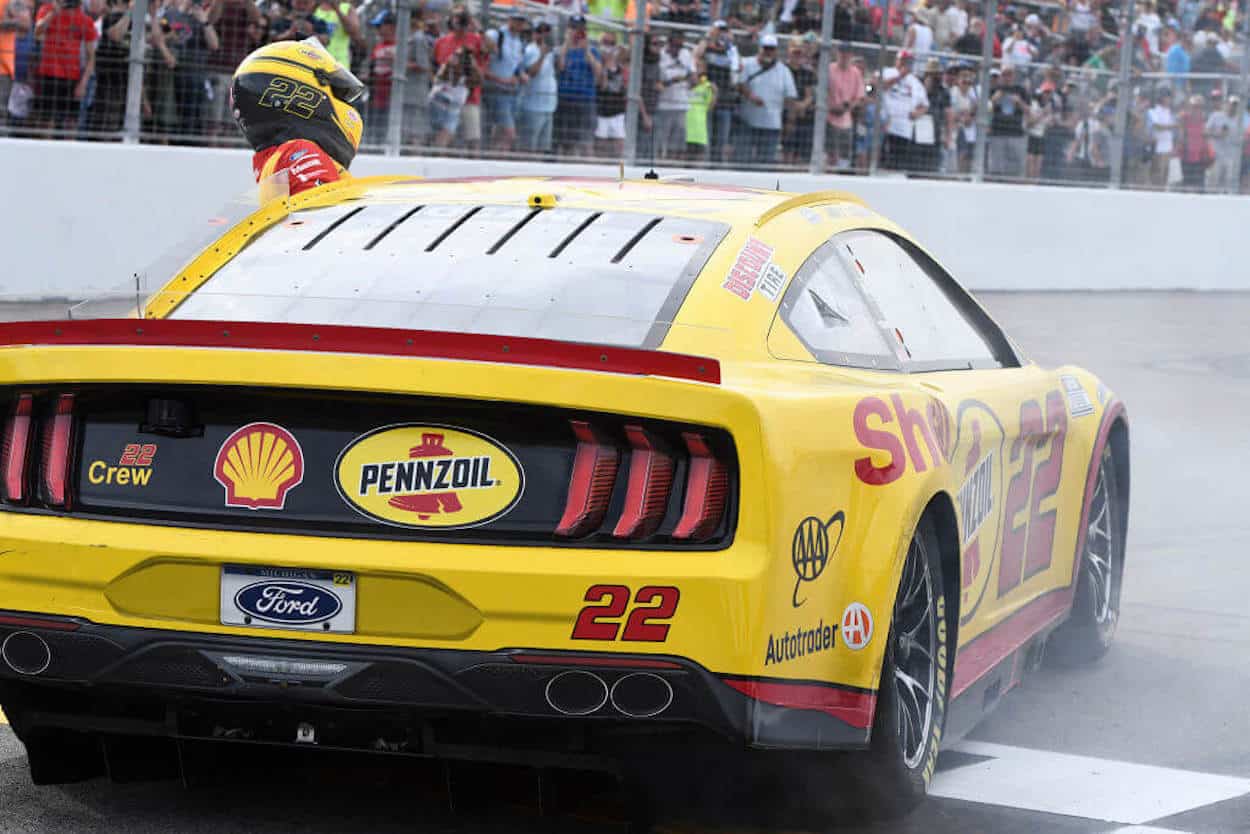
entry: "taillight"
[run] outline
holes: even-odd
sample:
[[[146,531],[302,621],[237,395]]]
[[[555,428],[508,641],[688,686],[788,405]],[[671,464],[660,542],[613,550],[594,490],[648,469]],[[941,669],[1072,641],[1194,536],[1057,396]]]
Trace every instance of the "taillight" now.
[[[676,539],[689,539],[700,540],[709,537],[719,526],[725,510],[728,490],[728,467],[714,456],[705,438],[697,433],[683,432],[682,436],[690,456],[685,494],[682,514],[672,535]]]
[[[620,453],[616,446],[602,438],[588,422],[570,421],[571,428],[578,440],[565,510],[555,533],[566,538],[586,535],[598,529],[606,514],[618,470]]]
[[[619,538],[642,538],[653,534],[662,522],[667,508],[674,467],[673,458],[663,450],[657,439],[640,426],[626,425],[625,433],[631,446],[630,464],[627,489],[623,511],[612,535]]]
[[[0,454],[0,465],[3,482],[4,500],[13,503],[23,503],[27,500],[26,479],[26,471],[29,454],[33,405],[33,396],[28,393],[19,396],[4,427],[3,444]]]
[[[69,504],[69,472],[72,440],[74,395],[63,394],[58,397],[53,415],[45,424],[43,436],[43,453],[41,482],[41,500],[49,506],[67,508]]]

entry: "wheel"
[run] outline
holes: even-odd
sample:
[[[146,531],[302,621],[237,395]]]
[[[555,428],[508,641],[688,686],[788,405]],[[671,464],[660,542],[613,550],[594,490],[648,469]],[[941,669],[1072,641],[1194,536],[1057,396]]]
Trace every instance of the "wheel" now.
[[[948,698],[946,602],[938,544],[932,521],[926,516],[919,524],[908,549],[888,635],[870,747],[862,761],[858,780],[865,806],[862,810],[874,817],[902,817],[924,799],[935,769]]]
[[[1089,506],[1085,546],[1078,569],[1077,586],[1070,618],[1052,634],[1047,642],[1046,658],[1056,665],[1069,666],[1091,663],[1104,655],[1112,643],[1118,621],[1124,556],[1124,526],[1120,517],[1118,487],[1112,454],[1109,445],[1103,452]]]

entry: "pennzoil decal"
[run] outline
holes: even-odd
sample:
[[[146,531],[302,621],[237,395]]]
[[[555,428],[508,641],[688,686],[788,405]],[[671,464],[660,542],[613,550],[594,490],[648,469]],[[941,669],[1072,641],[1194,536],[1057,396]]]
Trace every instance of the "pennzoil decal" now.
[[[383,427],[356,438],[340,454],[334,466],[335,485],[345,502],[359,513],[386,524],[418,529],[457,529],[481,525],[503,516],[514,508],[524,492],[524,473],[516,456],[499,442],[479,432],[444,425],[404,424]]]
[[[304,457],[299,443],[289,431],[273,423],[255,422],[244,426],[232,433],[219,448],[214,465],[214,477],[225,489],[225,506],[251,509],[283,509],[288,492],[302,482],[304,471]]]

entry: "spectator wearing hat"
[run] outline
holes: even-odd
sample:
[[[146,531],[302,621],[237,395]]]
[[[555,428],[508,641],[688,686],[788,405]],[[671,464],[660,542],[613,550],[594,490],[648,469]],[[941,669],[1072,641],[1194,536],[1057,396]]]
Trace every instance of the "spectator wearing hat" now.
[[[855,116],[865,97],[865,83],[861,69],[852,62],[853,54],[849,44],[839,43],[834,61],[828,67],[828,108],[826,142],[826,152],[835,169],[845,169],[852,164],[855,130]]]
[[[1207,186],[1209,191],[1220,193],[1235,193],[1238,158],[1241,154],[1244,134],[1250,127],[1250,120],[1240,105],[1240,97],[1232,95],[1220,106],[1214,106],[1205,123],[1205,132],[1215,151],[1214,162],[1207,172]]]
[[[476,152],[482,139],[481,106],[481,83],[486,63],[485,49],[481,35],[471,29],[472,18],[464,5],[453,8],[450,20],[450,31],[435,40],[433,51],[434,62],[440,71],[452,60],[463,61],[462,54],[468,54],[476,66],[476,71],[471,73],[465,71],[459,64],[447,73],[449,77],[454,76],[454,81],[468,83],[468,94],[466,100],[455,108],[456,116],[453,129],[466,149]],[[440,130],[434,123],[431,112],[432,128],[436,131]],[[443,119],[444,126],[452,123],[447,119]],[[444,82],[445,87],[453,79]]]
[[[516,122],[525,46],[522,34],[527,24],[526,17],[517,7],[510,14],[506,25],[486,32],[485,41],[489,50],[482,92],[484,141],[501,151],[510,151],[516,139]]]
[[[716,89],[715,102],[709,118],[709,142],[710,158],[715,161],[727,161],[730,155],[732,126],[739,99],[737,88],[741,75],[741,58],[725,20],[716,20],[705,37],[694,49],[693,58],[696,64],[703,66],[709,81]]]
[[[586,29],[586,18],[580,14],[570,18],[564,41],[556,53],[556,66],[558,74],[558,100],[554,128],[556,143],[564,154],[590,156],[593,149],[593,138],[596,125],[596,85],[602,71],[602,65],[596,52],[591,48]]]
[[[1193,50],[1189,71],[1199,74],[1218,74],[1228,72],[1230,68],[1220,49],[1221,40],[1213,33],[1199,32],[1191,37]],[[1221,85],[1219,79],[1194,79],[1191,84],[1192,89],[1197,93],[1207,96]]]
[[[930,24],[932,17],[929,9],[921,7],[912,12],[905,13],[904,22],[907,27],[903,43],[903,48],[911,52],[917,61],[925,61],[934,45],[934,31]]]
[[[366,105],[364,142],[368,144],[380,144],[385,141],[389,120],[389,110],[396,46],[396,14],[389,9],[384,9],[370,20],[370,26],[376,31],[377,39],[370,52],[365,71],[365,80],[369,87],[369,95]]]
[[[675,159],[684,156],[686,145],[686,114],[689,104],[689,86],[695,75],[695,67],[692,52],[684,46],[684,40],[680,30],[674,30],[669,33],[659,60],[659,78],[660,88],[655,116],[655,149],[658,156],[667,159]]]
[[[1153,151],[1150,174],[1151,184],[1161,188],[1166,186],[1170,161],[1175,154],[1175,141],[1178,122],[1172,108],[1172,89],[1165,85],[1157,91],[1155,105],[1149,109],[1146,115],[1147,128],[1152,141]]]
[[[1015,67],[1006,64],[1001,71],[998,85],[990,96],[991,120],[988,143],[990,175],[1016,179],[1024,176],[1026,168],[1027,142],[1024,126],[1024,116],[1028,99],[1026,91],[1017,83]]]
[[[518,127],[521,147],[528,152],[548,153],[552,148],[554,114],[557,106],[558,90],[553,39],[551,25],[548,21],[539,21],[534,27],[534,37],[526,47],[523,61],[526,81],[520,95],[520,115]]]
[[[797,100],[798,95],[793,76],[789,68],[778,59],[778,41],[775,35],[768,34],[761,36],[759,53],[743,60],[743,79],[739,86],[742,101],[740,114],[746,134],[746,141],[737,143],[739,161],[745,164],[771,165],[775,163],[782,125],[783,114],[787,101]]]
[[[905,50],[898,53],[895,66],[882,72],[883,103],[885,126],[881,154],[882,167],[898,170],[911,170],[916,169],[918,161],[913,138],[915,134],[915,122],[928,111],[929,103],[925,86],[912,72],[913,56]]]

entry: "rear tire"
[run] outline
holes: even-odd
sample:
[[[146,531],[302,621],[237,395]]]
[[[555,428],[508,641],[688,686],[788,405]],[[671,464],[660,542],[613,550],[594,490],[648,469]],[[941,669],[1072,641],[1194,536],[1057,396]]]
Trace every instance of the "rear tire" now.
[[[920,521],[909,547],[891,620],[869,752],[853,764],[865,814],[877,818],[896,818],[906,815],[924,799],[936,767],[947,703],[949,647],[947,641],[946,603],[939,546],[932,520],[927,516]]]
[[[1109,444],[1103,451],[1089,507],[1085,545],[1078,566],[1077,585],[1070,618],[1052,634],[1047,643],[1046,658],[1056,666],[1067,667],[1091,663],[1102,657],[1111,647],[1119,617],[1120,593],[1122,581],[1125,534],[1112,451]]]

